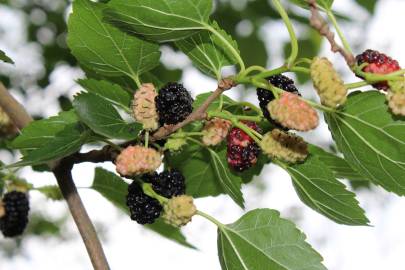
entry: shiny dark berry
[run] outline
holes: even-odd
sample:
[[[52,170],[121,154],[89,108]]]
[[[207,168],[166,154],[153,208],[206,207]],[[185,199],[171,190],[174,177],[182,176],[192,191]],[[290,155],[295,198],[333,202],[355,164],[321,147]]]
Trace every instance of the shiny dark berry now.
[[[159,120],[161,125],[166,124],[176,124],[186,119],[188,115],[192,114],[193,107],[192,109],[193,100],[189,92],[184,88],[182,84],[174,83],[169,83],[159,91],[158,95],[155,99],[156,103],[156,107],[159,115]]]
[[[143,176],[142,179],[147,182],[151,183],[154,191],[163,196],[167,198],[171,198],[177,196],[184,195],[186,187],[185,183],[185,179],[181,172],[177,170],[173,169],[171,170],[166,170],[159,174],[155,173]]]
[[[140,185],[135,181],[129,185],[128,190],[127,201],[127,205],[130,211],[130,218],[140,224],[152,224],[160,215],[163,209],[158,200],[155,199],[145,194],[144,193]]]
[[[0,218],[0,229],[5,237],[13,237],[21,235],[24,231],[28,223],[28,215],[30,210],[28,197],[26,193],[16,191],[12,191],[5,194],[2,200],[2,204],[5,212],[4,216]]]

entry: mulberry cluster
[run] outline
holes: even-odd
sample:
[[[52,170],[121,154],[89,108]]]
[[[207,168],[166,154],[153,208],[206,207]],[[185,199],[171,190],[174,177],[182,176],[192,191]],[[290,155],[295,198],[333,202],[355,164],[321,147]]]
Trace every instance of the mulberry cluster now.
[[[126,203],[130,211],[130,218],[140,224],[152,224],[160,215],[163,209],[158,200],[155,199],[149,196],[144,193],[141,186],[135,181],[128,186],[128,194],[126,199]]]
[[[164,124],[171,125],[176,124],[186,119],[188,115],[192,114],[193,106],[192,108],[193,100],[189,92],[184,88],[182,84],[174,83],[169,83],[160,90],[157,97],[155,98],[157,111],[158,111],[160,124]]]
[[[162,217],[166,223],[174,226],[179,227],[183,226],[190,222],[192,218],[196,213],[197,211],[196,207],[193,202],[193,198],[189,196],[184,195],[174,197],[167,202],[164,206],[164,213]]]
[[[13,237],[21,235],[24,231],[28,223],[28,215],[30,210],[28,197],[26,193],[21,192],[17,191],[12,191],[5,194],[0,204],[0,208],[2,208],[0,215],[0,229],[5,237]]]
[[[320,58],[316,57],[311,64],[311,77],[315,88],[320,97],[322,104],[332,108],[334,108],[345,103],[347,98],[347,89],[339,75],[334,68],[331,62],[326,58]]]
[[[230,121],[218,118],[214,118],[207,122],[206,121],[203,131],[204,134],[202,138],[203,143],[208,146],[214,146],[220,144],[226,137],[227,136],[232,125]]]
[[[262,150],[266,154],[271,158],[275,158],[288,163],[296,163],[304,161],[308,155],[308,148],[307,144],[301,137],[297,136],[289,132],[285,132],[275,129],[270,132],[264,135],[261,145]]]
[[[161,156],[159,152],[151,148],[141,147],[143,146],[129,146],[120,153],[116,159],[116,168],[117,172],[124,176],[132,176],[139,175],[152,172],[156,170],[160,166],[162,161]]]
[[[365,63],[369,64],[361,70],[368,73],[381,74],[386,74],[391,73],[397,71],[401,69],[398,62],[390,57],[378,51],[368,49],[361,54],[355,57],[359,66]],[[389,86],[387,81],[384,81],[373,84],[374,87],[380,90],[388,90]],[[359,77],[364,79],[363,77],[359,76]]]
[[[319,118],[317,113],[312,107],[302,100],[297,95],[287,92],[283,92],[279,99],[274,100],[269,103],[267,107],[272,118],[281,124],[283,127],[300,131],[308,131],[314,129],[318,126],[319,122]]]
[[[405,79],[401,81],[397,81],[389,82],[389,84],[390,88],[386,96],[388,103],[389,106],[392,112],[396,115],[398,115],[405,116]]]
[[[158,194],[167,198],[171,198],[175,196],[179,196],[185,194],[186,185],[185,184],[185,179],[181,172],[175,169],[167,170],[160,173],[144,174],[141,179],[148,183],[151,183],[154,191],[158,193]]]
[[[267,108],[268,104],[276,98],[271,91],[261,88],[257,88],[257,96],[259,100],[259,105],[266,119],[275,126],[281,128],[280,124],[276,121],[272,119]],[[293,80],[283,75],[282,74],[271,76],[267,78],[268,82],[278,88],[282,89],[286,91],[300,96],[301,95],[295,85]]]
[[[241,172],[251,167],[257,163],[257,160],[260,153],[260,148],[254,141],[251,137],[242,130],[238,128],[233,128],[230,132],[227,139],[227,160],[229,165],[235,170]],[[245,122],[244,124],[260,133],[260,130],[256,123],[250,122]]]
[[[151,130],[155,130],[159,127],[158,116],[155,103],[155,99],[157,95],[155,88],[153,84],[148,83],[142,85],[141,88],[136,91],[132,105],[133,115],[135,120],[143,124],[143,129],[151,131]]]

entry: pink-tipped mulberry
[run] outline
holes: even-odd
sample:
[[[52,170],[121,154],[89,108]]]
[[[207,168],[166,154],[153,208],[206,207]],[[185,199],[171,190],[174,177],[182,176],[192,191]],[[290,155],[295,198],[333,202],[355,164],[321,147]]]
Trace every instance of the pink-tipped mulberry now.
[[[226,137],[227,136],[232,125],[230,121],[218,118],[213,118],[205,124],[203,131],[204,134],[202,138],[203,143],[208,146],[212,146],[220,144]]]
[[[279,98],[269,103],[267,107],[272,118],[283,126],[287,128],[294,129],[300,131],[308,131],[314,129],[318,126],[319,122],[319,118],[317,112],[308,104],[304,101],[300,99],[300,97],[294,94],[287,92],[283,92]]]
[[[160,166],[162,161],[160,153],[152,148],[148,148],[140,146],[127,146],[118,156],[116,160],[116,169],[118,173],[124,176],[133,176],[148,173],[154,172]]]

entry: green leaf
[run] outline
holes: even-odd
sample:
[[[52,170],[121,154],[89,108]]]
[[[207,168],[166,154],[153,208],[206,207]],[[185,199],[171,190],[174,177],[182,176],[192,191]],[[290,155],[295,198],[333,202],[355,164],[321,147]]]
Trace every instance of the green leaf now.
[[[346,105],[340,112],[324,114],[330,129],[340,151],[344,154],[345,158],[349,164],[367,179],[389,191],[394,192],[399,195],[405,195],[405,119],[392,116],[386,103],[385,96],[377,91],[370,91],[368,92],[356,92],[349,95]]]
[[[244,202],[243,195],[241,191],[241,187],[242,181],[239,179],[234,177],[231,172],[228,166],[227,162],[226,155],[223,151],[217,154],[213,149],[207,148],[209,151],[211,159],[211,164],[223,190],[241,207],[244,208]]]
[[[316,156],[309,156],[305,163],[284,167],[293,179],[293,184],[301,200],[307,205],[316,211],[340,224],[353,225],[367,225],[369,221],[365,215],[364,210],[360,207],[358,202],[355,198],[355,194],[347,190],[345,186],[334,177],[333,172],[328,169]]]
[[[229,111],[233,113],[236,113],[241,107],[238,103],[227,96],[226,95],[222,95],[223,101],[223,109]],[[198,95],[195,100],[193,104],[193,108],[195,109],[199,108],[212,93],[213,92],[206,92],[208,93],[203,93]],[[207,112],[217,110],[219,106],[219,98],[216,99],[216,100],[211,103],[207,110]]]
[[[317,146],[310,144],[309,149],[311,155],[318,157],[319,160],[334,173],[334,177],[342,179],[347,179],[351,181],[369,181],[365,177],[361,175],[351,167],[347,161]]]
[[[185,177],[186,181],[187,193],[188,194],[196,198],[210,196],[216,196],[220,194],[229,194],[234,201],[243,208],[243,198],[240,191],[242,182],[242,176],[231,170],[228,165],[226,159],[226,147],[223,146],[215,149],[207,149],[200,146],[200,145],[190,143],[178,153],[170,153],[167,157],[167,162],[168,166],[175,168],[181,171]]]
[[[0,51],[0,61],[2,61],[6,63],[14,64],[14,61],[9,57],[1,50]]]
[[[58,115],[47,119],[39,120],[33,122],[23,129],[21,134],[12,142],[11,146],[16,149],[25,150],[31,150],[39,148],[44,145],[49,143],[49,141],[53,139],[57,133],[61,132],[67,126],[78,123],[78,119],[76,114],[73,110],[65,112],[62,112]]]
[[[175,0],[113,0],[108,3],[109,8],[105,12],[105,17],[107,21],[126,32],[135,35],[140,35],[147,39],[160,42],[174,41],[188,37],[203,29],[206,29],[207,23],[212,10],[212,0],[185,0],[181,1]]]
[[[219,227],[218,236],[218,250],[220,262],[223,270],[256,270],[260,269],[273,270],[301,270],[305,269],[318,270],[327,270],[322,264],[322,258],[305,240],[306,236],[296,228],[293,223],[285,219],[280,218],[279,212],[269,209],[258,209],[249,212],[233,224],[225,225]]]
[[[356,0],[357,3],[365,8],[368,12],[373,13],[374,13],[377,2],[377,0]]]
[[[78,81],[79,84],[89,92],[121,108],[127,111],[129,110],[130,104],[132,99],[131,94],[121,88],[119,85],[111,83],[107,81],[90,79],[83,79]]]
[[[81,147],[83,145],[91,141],[92,135],[91,131],[79,123],[67,125],[62,131],[55,134],[54,136],[47,140],[46,144],[43,145],[37,149],[30,151],[24,155],[22,161],[16,163],[8,166],[9,167],[16,167],[29,166],[43,164],[49,161],[62,158],[72,154],[78,151]]]
[[[73,105],[81,120],[92,129],[96,133],[111,138],[129,140],[134,139],[142,128],[142,125],[138,123],[129,123],[125,122],[111,103],[100,97],[92,93],[82,93],[74,98]]]
[[[123,179],[115,174],[105,170],[101,168],[96,168],[95,173],[94,180],[91,188],[98,192],[109,201],[124,212],[124,213],[128,214],[128,209],[126,205],[126,197],[128,188],[128,184],[125,183]],[[179,229],[171,226],[165,223],[159,218],[154,224],[149,225],[145,225],[145,227],[154,231],[162,236],[167,238],[180,244],[187,247],[194,248],[193,246],[186,241],[186,239]]]
[[[207,31],[200,31],[200,32],[188,38],[177,41],[175,45],[187,55],[193,61],[194,65],[207,75],[212,76],[219,80],[221,77],[221,69],[225,66],[229,66],[237,63],[238,60],[226,50],[227,45],[215,35]],[[223,30],[219,26],[215,21],[211,25],[227,42],[227,43],[232,45],[236,51],[239,51],[237,43]]]
[[[81,64],[105,76],[111,76],[115,77],[125,75],[134,78],[138,77],[139,75],[152,69],[159,64],[160,53],[158,45],[139,39],[135,37],[131,37],[108,24],[102,21],[102,14],[106,7],[106,4],[97,3],[87,0],[75,0],[73,4],[73,14],[70,16],[68,24],[68,44],[74,56],[79,60]]]
[[[34,189],[40,192],[45,196],[50,199],[55,201],[62,200],[63,200],[63,196],[59,187],[58,186],[48,185],[49,186],[44,186]]]

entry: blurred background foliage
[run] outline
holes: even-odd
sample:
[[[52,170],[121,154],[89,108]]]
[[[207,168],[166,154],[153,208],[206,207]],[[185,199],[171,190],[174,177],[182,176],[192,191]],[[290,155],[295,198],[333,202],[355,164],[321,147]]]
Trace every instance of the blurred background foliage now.
[[[0,79],[8,88],[18,92],[22,96],[26,96],[34,91],[44,91],[51,83],[51,79],[58,67],[68,67],[72,69],[80,69],[77,62],[70,52],[66,44],[67,29],[66,24],[67,18],[71,8],[71,1],[61,0],[1,0],[0,7],[13,11],[24,23],[23,37],[19,42],[19,46],[33,46],[39,54],[35,68],[31,66],[16,67],[5,64],[0,64]],[[282,23],[281,18],[271,6],[270,1],[264,0],[216,0],[213,18],[230,34],[234,37],[239,45],[242,57],[247,65],[276,66],[272,62],[273,56],[270,49],[272,43],[279,43],[278,39],[266,42],[264,26],[269,23]],[[285,1],[286,7],[297,29],[300,43],[300,57],[312,57],[318,54],[322,44],[321,38],[308,26],[308,13],[290,2]],[[25,237],[57,237],[61,240],[68,239],[62,225],[66,222],[66,214],[55,220],[42,213],[38,213],[38,209],[32,211],[30,217],[31,221]],[[167,66],[163,64],[152,72],[163,82],[179,80],[182,76],[182,70]],[[0,241],[0,252],[5,256],[11,256],[15,255],[24,242],[24,238],[17,241]],[[63,93],[58,96],[54,96],[54,102],[59,104],[60,109],[67,110],[71,108],[70,97]],[[356,2],[369,12],[373,13],[378,0],[356,0]],[[0,25],[0,41],[6,38],[6,33],[10,30]],[[0,139],[0,148],[5,149],[9,139]],[[289,44],[287,40],[283,45],[284,54],[289,54]],[[341,20],[350,23],[350,19],[341,14],[337,14]],[[299,83],[304,83],[309,79],[304,76],[298,76]],[[356,182],[354,188],[365,187],[362,183]],[[39,112],[34,118],[40,118],[44,116]],[[164,46],[176,51],[172,46],[164,44]],[[87,73],[91,77],[98,77],[94,74]],[[1,48],[7,53],[7,48]],[[104,0],[99,2],[109,2]]]

